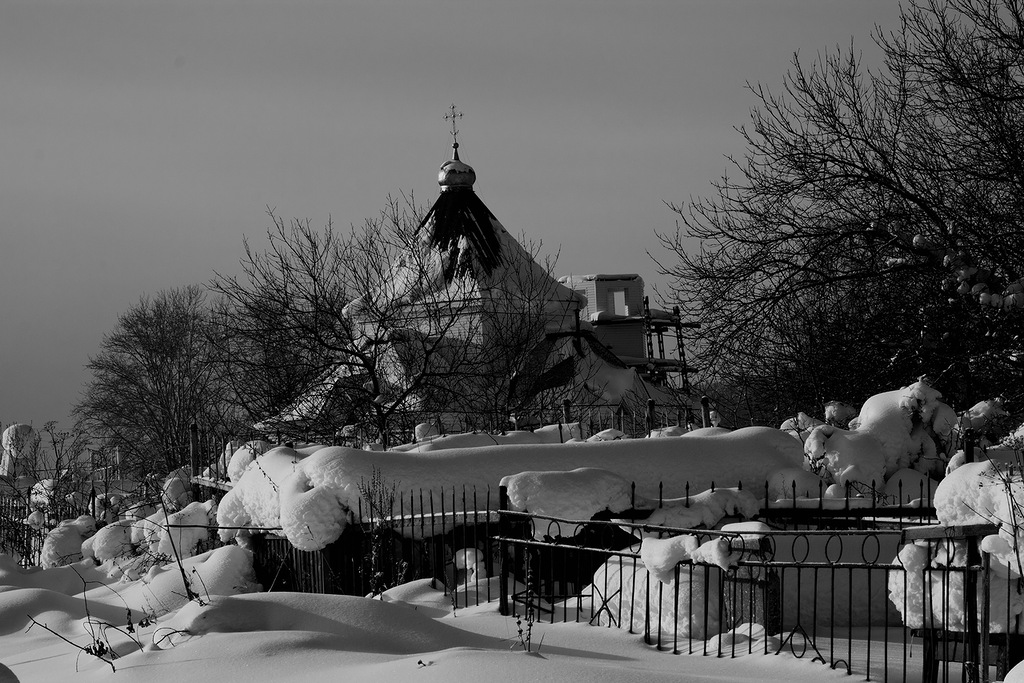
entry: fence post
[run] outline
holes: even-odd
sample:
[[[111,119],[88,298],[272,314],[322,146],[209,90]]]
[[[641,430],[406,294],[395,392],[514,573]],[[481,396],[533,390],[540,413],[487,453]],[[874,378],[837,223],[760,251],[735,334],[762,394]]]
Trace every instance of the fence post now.
[[[567,398],[563,400],[562,405],[562,415],[563,423],[567,425],[572,422],[571,407],[571,400]]]
[[[983,586],[981,596],[982,604],[980,622],[980,655],[981,679],[982,683],[989,683],[989,668],[990,627],[991,609],[990,596],[992,588],[990,571],[991,567],[991,555],[985,552],[982,556],[982,582]],[[1010,637],[1008,631],[1007,636],[1007,648],[1009,647]]]
[[[648,434],[655,429],[655,418],[656,404],[654,399],[650,398],[647,400],[646,411],[646,426]]]
[[[708,396],[704,395],[700,400],[702,411],[702,427],[708,427],[710,424],[710,400]]]
[[[967,549],[967,560],[964,572],[964,598],[965,642],[963,667],[968,681],[979,681],[980,645],[978,602],[978,569],[981,563],[981,559],[978,544],[980,539],[971,537],[966,539]],[[987,630],[990,624],[986,623],[982,626]],[[984,594],[983,599],[987,600],[988,596]]]
[[[505,512],[508,508],[508,495],[506,486],[499,486],[498,524],[499,546],[500,578],[499,614],[503,616],[509,616],[509,584],[510,569],[507,554],[508,549],[505,539],[508,534],[508,520]]]
[[[201,494],[200,487],[195,481],[195,477],[200,476],[199,465],[199,428],[197,422],[191,422],[189,429],[190,469],[190,477],[191,489],[193,500],[200,501]]]

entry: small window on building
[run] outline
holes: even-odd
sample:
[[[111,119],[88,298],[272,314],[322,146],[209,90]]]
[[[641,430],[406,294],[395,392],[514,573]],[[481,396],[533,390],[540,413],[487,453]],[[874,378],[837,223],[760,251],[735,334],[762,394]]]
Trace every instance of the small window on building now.
[[[621,288],[609,290],[609,306],[613,315],[628,316],[629,312],[627,302],[627,289]]]

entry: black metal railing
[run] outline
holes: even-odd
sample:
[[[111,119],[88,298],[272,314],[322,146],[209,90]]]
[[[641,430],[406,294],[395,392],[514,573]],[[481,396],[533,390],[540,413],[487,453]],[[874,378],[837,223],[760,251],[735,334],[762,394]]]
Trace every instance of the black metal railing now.
[[[498,520],[502,575],[499,610],[538,622],[580,621],[618,628],[642,635],[648,644],[675,653],[733,656],[750,652],[791,653],[870,680],[905,680],[919,676],[925,681],[998,679],[1024,653],[1023,626],[1019,615],[1024,599],[1020,579],[1002,580],[989,571],[988,556],[970,555],[970,543],[940,527],[930,536],[916,529],[768,530],[731,532],[669,528],[613,522],[567,520],[503,509]],[[643,560],[641,537],[688,535],[693,548],[712,540],[725,544],[729,560],[725,567],[685,558],[659,577]]]
[[[375,595],[401,583],[419,579],[428,579],[450,596],[454,608],[485,603],[497,597],[496,583],[487,579],[497,574],[495,556],[490,539],[495,536],[497,519],[496,502],[489,491],[454,487],[441,493],[426,491],[397,496],[382,510],[366,510],[361,501],[339,538],[319,551],[304,551],[296,548],[274,530],[252,537],[257,578],[266,589],[357,595]]]
[[[674,528],[645,523],[649,510],[634,508],[597,519],[574,520],[510,510],[506,492],[454,487],[441,492],[421,491],[377,495],[370,509],[358,504],[340,538],[319,552],[299,551],[273,529],[251,529],[256,575],[266,590],[372,595],[409,580],[426,579],[450,596],[455,609],[497,600],[502,613],[525,616],[536,622],[581,621],[640,634],[653,647],[675,653],[735,656],[747,652],[790,652],[869,679],[905,680],[908,670],[919,666],[924,681],[948,680],[962,674],[978,681],[1002,674],[1024,650],[1020,613],[1024,607],[1021,580],[991,571],[991,556],[978,552],[978,540],[992,528],[960,529],[919,525],[933,516],[925,495],[914,503],[892,504],[870,491],[848,500],[794,494],[788,501],[769,494],[767,485],[760,515],[766,525],[736,531]],[[37,562],[46,528],[36,532],[21,522],[29,510],[24,504],[0,497],[4,533],[0,545],[27,563]],[[641,539],[686,537],[689,550],[716,540],[720,553],[702,561],[688,557],[652,572],[641,553]]]

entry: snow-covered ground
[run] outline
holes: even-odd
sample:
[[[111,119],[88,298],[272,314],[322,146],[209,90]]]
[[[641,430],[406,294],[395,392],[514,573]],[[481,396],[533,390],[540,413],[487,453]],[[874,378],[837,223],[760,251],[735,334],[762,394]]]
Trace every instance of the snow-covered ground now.
[[[195,568],[206,587],[201,604],[185,601],[177,568],[160,571],[140,582],[114,583],[86,564],[22,574],[8,562],[0,566],[0,655],[0,682],[97,681],[182,682],[196,680],[239,681],[254,677],[261,681],[373,680],[378,681],[575,681],[799,681],[848,680],[844,673],[790,654],[766,655],[757,643],[752,655],[744,642],[723,657],[666,653],[645,644],[640,635],[583,623],[535,623],[530,634],[530,652],[525,652],[516,618],[499,616],[495,602],[453,612],[450,599],[424,579],[392,589],[380,599],[288,593],[240,593],[253,585],[243,550],[230,545],[188,561],[187,572]],[[108,628],[105,632],[118,656],[111,666],[75,648],[91,644],[90,632],[99,633],[99,621],[126,629],[129,608],[141,648],[127,634]],[[161,613],[151,624],[139,625],[144,613]],[[59,633],[53,635],[31,619]]]
[[[171,681],[202,679],[318,680],[341,677],[357,680],[599,680],[818,680],[844,677],[846,673],[778,649],[781,643],[755,624],[731,628],[711,622],[720,574],[676,564],[686,559],[723,569],[733,563],[722,539],[698,542],[689,532],[667,539],[637,534],[640,565],[610,561],[593,576],[593,598],[633,615],[656,589],[660,605],[671,592],[656,587],[676,572],[688,572],[686,604],[706,604],[706,614],[676,608],[674,595],[659,612],[661,626],[695,637],[683,647],[707,650],[720,656],[671,655],[645,644],[632,617],[613,629],[599,612],[593,623],[527,623],[499,614],[495,602],[453,611],[451,599],[428,581],[416,581],[388,591],[380,599],[262,592],[254,576],[243,527],[280,527],[295,547],[313,551],[338,538],[374,478],[402,490],[439,491],[454,485],[482,489],[507,486],[510,508],[577,521],[634,507],[654,511],[646,523],[681,528],[716,528],[726,516],[756,516],[763,495],[826,507],[820,495],[844,507],[858,507],[840,496],[859,491],[866,506],[880,490],[904,504],[933,497],[942,525],[1002,521],[999,532],[984,539],[982,550],[992,556],[994,576],[1009,585],[1020,575],[1024,494],[1017,475],[996,462],[962,466],[963,454],[954,452],[958,430],[999,408],[984,402],[959,418],[940,402],[938,393],[922,382],[871,398],[846,430],[802,416],[782,428],[711,429],[645,440],[584,439],[573,428],[498,436],[474,434],[437,437],[384,453],[313,445],[293,449],[260,442],[225,451],[224,467],[235,486],[219,504],[188,500],[187,475],[173,472],[163,487],[163,507],[122,510],[122,520],[98,527],[90,515],[64,522],[50,533],[42,549],[45,569],[21,570],[10,556],[0,556],[0,681],[109,680],[112,666],[94,656],[116,654],[114,680]],[[883,567],[850,571],[847,583],[832,589],[851,596],[848,614],[823,610],[817,597],[785,606],[789,620],[815,629],[824,613],[830,629],[854,628],[849,654],[828,656],[850,662],[855,650],[871,649],[871,678],[880,677],[881,651],[908,646],[893,616],[898,607],[912,623],[924,610],[918,578],[926,566],[956,566],[957,561],[921,543],[900,549],[901,569],[888,574]],[[775,561],[788,561],[786,553],[828,556],[832,538],[809,536],[785,545],[779,536]],[[783,600],[803,595],[819,570],[798,568],[780,581]],[[227,546],[196,555],[198,541],[216,524]],[[962,597],[954,596],[931,610],[963,614]],[[892,534],[876,559],[882,566],[898,553]],[[861,547],[851,543],[852,558],[832,552],[827,562],[859,562]],[[1010,616],[1024,612],[1024,599],[1011,591]],[[906,680],[917,681],[921,670],[912,650]],[[478,549],[455,555],[468,572]],[[1024,442],[1023,428],[1007,442],[1018,454]],[[870,643],[855,632],[870,623],[877,629]],[[888,645],[877,638],[878,624],[892,626]],[[154,556],[182,555],[182,563],[154,563]],[[764,533],[763,526],[734,529],[738,533]],[[482,577],[496,595],[495,578]],[[421,501],[403,512],[416,515]],[[599,592],[614,582],[618,591]]]

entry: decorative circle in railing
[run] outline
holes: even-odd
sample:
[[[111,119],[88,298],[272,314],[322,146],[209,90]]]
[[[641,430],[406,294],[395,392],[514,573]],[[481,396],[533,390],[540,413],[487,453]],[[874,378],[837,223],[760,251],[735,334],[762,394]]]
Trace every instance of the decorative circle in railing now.
[[[575,545],[579,547],[584,547],[587,545],[587,541],[583,534],[587,527],[585,523],[580,522],[575,525],[573,532],[573,537],[575,540]],[[602,547],[607,547],[609,544],[609,535],[610,537],[609,527],[602,525],[600,526],[601,532]]]
[[[774,535],[770,535],[765,537],[764,541],[761,545],[764,560],[770,562],[774,561],[777,553],[777,543]]]
[[[809,540],[806,534],[802,534],[793,535],[792,550],[793,560],[797,562],[805,562],[809,555],[810,547]],[[802,543],[802,555],[800,555],[801,541]]]
[[[841,561],[843,550],[843,542],[842,537],[838,534],[832,533],[828,538],[825,545],[825,558],[828,563],[833,565]]]
[[[797,648],[798,640],[795,636],[797,632],[793,632],[785,639],[789,642],[784,643],[784,645],[788,644],[790,651],[797,659],[801,659],[807,654],[808,648],[808,643],[805,637],[801,636],[799,639],[799,644],[801,645],[801,649],[798,653]]]
[[[546,537],[553,539],[562,537],[561,528],[561,523],[557,520],[548,520]]]
[[[880,555],[880,542],[878,538],[875,534],[870,534],[865,536],[862,542],[861,554],[861,558],[866,564],[873,565],[877,563]]]

